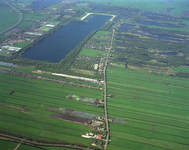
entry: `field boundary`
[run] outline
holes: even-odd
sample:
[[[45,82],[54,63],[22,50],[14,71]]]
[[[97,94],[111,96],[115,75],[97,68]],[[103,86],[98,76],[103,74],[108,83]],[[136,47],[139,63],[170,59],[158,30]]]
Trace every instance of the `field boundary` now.
[[[90,150],[94,150],[92,149],[81,147],[68,145],[58,144],[49,144],[41,143],[33,141],[27,140],[25,139],[12,136],[0,133],[1,136],[9,137],[10,138],[20,140],[20,141],[29,143],[37,145],[46,146],[51,146],[66,147],[78,149]]]

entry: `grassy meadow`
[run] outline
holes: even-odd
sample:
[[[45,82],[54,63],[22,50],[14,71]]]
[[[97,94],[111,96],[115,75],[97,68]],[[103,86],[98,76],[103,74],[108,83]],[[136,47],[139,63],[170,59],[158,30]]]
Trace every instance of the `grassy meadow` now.
[[[18,14],[8,6],[6,7],[2,7],[1,5],[5,4],[1,2],[0,2],[0,18],[1,18],[0,25],[0,32],[3,31],[8,28],[12,26],[17,23],[17,22],[19,18]]]
[[[175,8],[170,11],[171,16],[172,15],[184,15],[180,12],[184,11],[186,11],[188,10],[187,3],[188,5],[187,0],[171,1],[159,0],[155,1],[145,0],[142,1],[138,0],[129,1],[121,0],[114,0],[110,1],[104,0],[89,0],[89,1],[101,4],[112,6],[126,7],[130,7],[134,9],[148,10],[149,11],[160,12],[164,13],[168,8]]]
[[[66,108],[68,109],[91,113],[101,115],[103,115],[103,108],[96,107],[88,105],[86,102],[72,100],[64,97],[68,94],[73,94],[78,95],[83,97],[87,97],[99,99],[102,99],[103,92],[102,91],[83,88],[46,81],[44,81],[6,74],[0,73],[0,94],[1,98],[0,103],[0,118],[1,130],[6,130],[10,132],[21,134],[23,136],[28,136],[32,138],[39,138],[53,140],[61,140],[82,143],[89,146],[92,141],[91,139],[87,139],[81,138],[81,135],[92,131],[92,127],[86,127],[82,124],[70,122],[62,120],[52,118],[51,115],[59,113],[57,112],[48,111],[49,106]]]
[[[83,48],[79,54],[80,55],[92,57],[96,57],[98,53],[99,54],[103,54],[103,53],[107,54],[108,52],[107,51],[103,51],[90,49]]]
[[[125,69],[119,67],[115,68],[108,68],[107,73],[107,84],[108,90],[107,90],[109,97],[107,98],[108,116],[116,118],[123,119],[125,123],[116,122],[110,124],[110,135],[111,143],[110,141],[108,149],[113,149],[116,147],[124,149],[139,149],[143,150],[150,149],[180,149],[185,150],[189,149],[189,125],[188,127],[189,121],[188,113],[189,105],[189,81],[185,79],[163,76],[148,74],[143,71],[135,70],[129,68]]]
[[[23,43],[17,43],[12,46],[16,47],[23,48],[30,44],[32,42],[29,41],[27,41]]]

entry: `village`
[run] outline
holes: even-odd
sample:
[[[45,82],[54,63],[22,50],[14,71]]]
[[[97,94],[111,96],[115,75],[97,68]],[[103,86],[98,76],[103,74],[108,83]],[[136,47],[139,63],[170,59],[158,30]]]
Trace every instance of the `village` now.
[[[84,138],[91,138],[95,139],[91,145],[94,146],[99,146],[97,147],[103,146],[105,138],[106,135],[104,134],[106,133],[105,130],[105,125],[103,121],[105,121],[105,118],[101,116],[97,117],[91,121],[91,120],[86,123],[85,121],[84,125],[87,126],[93,126],[93,131],[89,133],[87,133],[81,136]]]

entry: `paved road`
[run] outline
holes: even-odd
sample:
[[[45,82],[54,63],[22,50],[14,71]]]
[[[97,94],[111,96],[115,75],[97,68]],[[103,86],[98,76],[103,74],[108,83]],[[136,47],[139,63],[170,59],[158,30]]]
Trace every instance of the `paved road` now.
[[[19,15],[19,19],[16,24],[14,24],[14,25],[1,32],[0,32],[0,35],[12,29],[12,28],[15,28],[16,26],[20,24],[23,18],[23,15],[19,12],[19,10],[14,7],[10,4],[8,2],[5,2],[7,5],[9,5],[12,9],[14,9],[18,14]],[[4,1],[3,1],[4,2]]]
[[[0,133],[0,136],[4,136],[10,138],[19,140],[23,142],[26,142],[31,144],[44,146],[48,146],[57,147],[55,146],[62,147],[66,147],[79,149],[88,150],[94,150],[92,149],[81,147],[68,145],[58,144],[51,144],[41,143],[33,141],[27,140],[25,139],[12,136]]]
[[[111,42],[111,46],[108,52],[108,53],[105,64],[104,71],[104,108],[105,112],[106,126],[107,130],[106,141],[104,149],[106,150],[108,144],[109,136],[109,127],[107,113],[107,109],[106,104],[107,106],[107,102],[106,99],[107,101],[106,94],[107,96],[106,90],[107,92],[106,83],[106,79],[107,81],[106,76],[106,74],[107,64],[110,52],[112,47],[114,35],[115,30],[113,30],[113,32]]]

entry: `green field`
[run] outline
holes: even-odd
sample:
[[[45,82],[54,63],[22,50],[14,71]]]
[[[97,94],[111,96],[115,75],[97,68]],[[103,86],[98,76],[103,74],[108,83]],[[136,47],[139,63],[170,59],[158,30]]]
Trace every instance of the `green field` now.
[[[76,142],[82,143],[89,146],[92,141],[91,139],[87,139],[81,138],[81,135],[92,131],[92,127],[86,127],[82,124],[70,122],[62,120],[52,118],[51,115],[59,112],[53,112],[46,109],[53,106],[59,108],[59,107],[85,112],[101,115],[103,115],[103,108],[87,105],[86,102],[72,100],[65,97],[68,93],[82,96],[83,97],[89,97],[99,99],[101,99],[103,95],[102,91],[83,88],[46,81],[39,80],[5,74],[0,73],[0,94],[1,98],[0,103],[0,118],[1,130],[8,130],[9,132],[18,133],[24,136],[29,136],[32,138],[36,137],[38,138],[55,139],[67,141]],[[23,111],[19,110],[24,107]]]
[[[109,35],[113,34],[111,33],[113,32],[103,31],[98,31],[96,34]]]
[[[0,56],[7,56],[8,57],[12,55],[12,54],[0,53]]]
[[[28,13],[24,14],[24,18],[27,19],[33,20],[34,21],[38,21],[46,18],[47,17],[49,16],[46,14],[39,13],[35,12],[36,13]]]
[[[3,5],[5,3],[0,2],[0,19],[1,17],[0,26],[0,32],[3,31],[8,28],[12,26],[17,23],[17,22],[19,18],[18,14],[8,6],[6,7],[2,7],[1,4]]]
[[[125,2],[125,0],[115,0],[107,2],[107,0],[88,0],[95,3],[97,3],[112,6],[126,7],[130,7],[134,9],[149,10],[149,11],[160,12],[165,12],[166,9],[171,8],[175,8],[169,13],[172,15],[182,15],[181,11],[187,11],[188,9],[187,4],[187,0],[182,0],[178,1],[170,2],[165,3],[165,0],[152,1],[146,0],[142,0],[144,1],[137,0],[129,1]]]
[[[48,27],[45,27],[45,26],[40,29],[40,30],[45,31],[47,31],[53,28]]]
[[[19,25],[18,27],[24,27],[22,28],[28,27],[35,24],[35,22],[22,21]]]
[[[17,150],[42,150],[40,149],[47,150],[77,150],[75,149],[63,147],[58,147],[42,146],[30,146],[23,144],[21,144],[18,148]],[[5,150],[12,150],[20,143],[15,142],[0,140],[0,149]]]
[[[189,32],[189,28],[181,29],[183,28],[172,28],[164,27],[154,26],[148,25],[148,27],[161,29],[170,30],[178,31]]]
[[[53,4],[55,5],[51,5],[50,8],[54,8],[58,9],[64,6],[59,4]]]
[[[21,43],[17,43],[14,45],[12,46],[16,47],[23,48],[30,44],[32,42],[26,41],[28,42]]]
[[[103,53],[107,54],[108,52],[107,51],[103,51],[90,49],[83,48],[81,52],[78,54],[80,55],[92,57],[96,57],[97,54],[103,54]]]
[[[75,10],[79,10],[83,9],[84,6],[72,6],[71,9]]]
[[[185,150],[189,149],[189,125],[188,127],[189,121],[188,113],[189,105],[189,81],[185,79],[176,78],[163,76],[148,74],[143,71],[134,70],[129,68],[125,69],[118,67],[116,68],[108,68],[107,73],[107,77],[108,95],[112,96],[107,98],[108,113],[109,117],[123,119],[126,123],[117,122],[110,124],[110,130],[111,132],[110,137],[111,141],[108,149],[112,149],[117,146],[123,149],[169,149],[180,149]]]
[[[189,68],[183,67],[176,67],[178,68],[173,68],[173,70],[185,72],[189,72]]]
[[[19,144],[15,142],[3,141],[5,140],[0,140],[0,149],[5,150],[13,150],[11,149],[17,148],[15,147]]]
[[[21,27],[28,27],[35,24],[36,21],[37,22],[41,20],[46,18],[47,17],[49,16],[47,14],[43,14],[35,12],[36,13],[25,13],[24,15],[24,19],[30,20],[35,22],[33,22],[27,21],[22,21],[20,25],[18,26]]]

